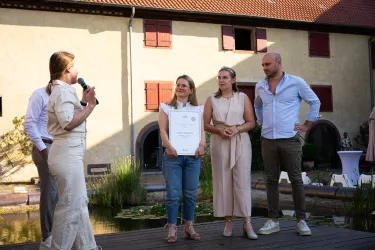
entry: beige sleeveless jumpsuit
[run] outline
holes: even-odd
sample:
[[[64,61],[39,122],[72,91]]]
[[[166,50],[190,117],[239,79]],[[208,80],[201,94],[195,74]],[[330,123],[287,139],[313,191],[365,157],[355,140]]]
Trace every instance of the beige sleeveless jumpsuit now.
[[[231,216],[235,216],[244,217],[251,216],[251,161],[252,157],[251,142],[247,132],[243,132],[234,136],[230,139],[224,139],[217,135],[212,133],[210,144],[213,178],[213,194],[214,216],[218,217]],[[215,127],[220,128],[227,126],[239,126],[245,123],[244,116],[244,94],[236,92],[232,98],[216,98],[212,94],[211,101],[213,112],[212,120]]]

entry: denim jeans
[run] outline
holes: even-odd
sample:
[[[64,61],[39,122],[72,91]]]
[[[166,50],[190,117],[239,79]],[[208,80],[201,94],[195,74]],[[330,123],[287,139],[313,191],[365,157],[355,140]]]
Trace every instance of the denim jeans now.
[[[201,159],[194,156],[179,156],[175,158],[169,158],[165,153],[164,157],[163,168],[163,173],[166,183],[166,207],[168,222],[168,224],[176,224],[177,222],[180,194],[182,188],[183,199],[182,210],[182,219],[185,221],[194,221],[194,214],[196,203],[196,195],[199,181],[200,165]]]

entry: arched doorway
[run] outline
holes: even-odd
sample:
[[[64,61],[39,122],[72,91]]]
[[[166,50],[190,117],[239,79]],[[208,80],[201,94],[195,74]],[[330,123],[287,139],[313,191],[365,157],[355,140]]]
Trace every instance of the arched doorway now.
[[[315,145],[319,156],[321,161],[319,165],[323,165],[324,168],[338,168],[341,166],[341,162],[337,153],[340,149],[340,141],[341,139],[339,131],[333,123],[327,120],[318,120],[315,125],[310,128],[306,133],[305,137],[307,143],[311,143]]]
[[[143,171],[146,172],[158,172],[162,170],[162,161],[163,149],[160,137],[159,128],[157,122],[152,122],[143,128],[140,132],[137,139],[136,144],[136,157],[139,161]]]

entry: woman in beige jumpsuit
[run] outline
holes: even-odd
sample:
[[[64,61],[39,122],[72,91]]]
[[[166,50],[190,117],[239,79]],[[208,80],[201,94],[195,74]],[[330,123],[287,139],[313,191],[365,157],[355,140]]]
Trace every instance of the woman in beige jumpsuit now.
[[[217,92],[207,98],[204,109],[204,126],[206,131],[212,133],[210,141],[213,182],[213,195],[214,217],[226,217],[226,224],[223,235],[228,237],[232,235],[232,216],[244,217],[243,232],[245,237],[251,239],[257,239],[251,224],[251,158],[252,154],[250,138],[247,132],[256,126],[253,113],[252,105],[249,99],[244,93],[238,92],[236,81],[236,74],[234,70],[227,67],[222,67],[218,74],[218,80],[219,88]]]
[[[77,82],[78,71],[74,62],[74,55],[67,52],[55,52],[50,59],[50,82],[47,88],[47,93],[51,93],[47,107],[48,115],[48,131],[53,137],[53,141],[48,158],[48,163],[51,173],[56,176],[59,198],[54,214],[52,233],[52,244],[51,249],[65,250],[76,249],[83,250],[102,249],[96,245],[89,217],[87,205],[88,201],[84,173],[83,159],[86,147],[86,120],[96,106],[95,92],[94,87],[90,88],[83,93],[83,99],[86,103],[79,101],[75,88],[71,86]]]

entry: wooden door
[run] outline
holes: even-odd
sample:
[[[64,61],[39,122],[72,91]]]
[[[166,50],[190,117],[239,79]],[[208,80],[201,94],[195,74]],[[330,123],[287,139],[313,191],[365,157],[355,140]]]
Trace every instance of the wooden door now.
[[[256,117],[254,109],[255,92],[255,86],[243,85],[238,85],[238,87],[239,91],[245,93],[247,95],[251,102],[252,107],[251,107],[254,112],[254,117],[256,121]]]

